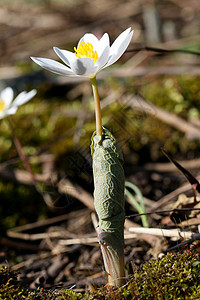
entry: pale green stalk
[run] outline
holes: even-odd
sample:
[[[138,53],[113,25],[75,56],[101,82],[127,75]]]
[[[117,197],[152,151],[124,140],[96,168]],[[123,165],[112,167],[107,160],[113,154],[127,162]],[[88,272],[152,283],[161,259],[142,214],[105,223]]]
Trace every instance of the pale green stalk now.
[[[92,89],[93,91],[95,107],[95,111],[96,127],[96,134],[101,136],[102,138],[102,124],[101,111],[100,102],[97,86],[96,77],[92,78],[91,79]]]

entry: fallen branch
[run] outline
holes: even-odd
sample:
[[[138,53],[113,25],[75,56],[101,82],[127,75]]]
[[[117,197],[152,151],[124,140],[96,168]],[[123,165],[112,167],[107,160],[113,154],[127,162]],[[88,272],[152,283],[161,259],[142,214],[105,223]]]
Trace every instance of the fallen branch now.
[[[63,194],[67,194],[72,196],[80,201],[87,207],[91,210],[94,211],[94,202],[93,198],[90,193],[89,193],[86,191],[80,186],[71,182],[71,181],[67,179],[63,179],[57,185],[58,187],[58,191]]]
[[[153,212],[158,209],[161,209],[163,207],[169,206],[174,199],[176,199],[179,194],[184,193],[191,191],[192,191],[190,183],[187,183],[182,186],[178,188],[170,193],[163,197],[153,204],[152,203],[152,207],[147,211],[149,212]],[[200,176],[196,176],[197,180],[200,180]]]
[[[0,167],[0,176],[1,176],[10,180],[16,181],[22,183],[22,184],[33,185],[32,175],[28,172],[24,170],[17,169],[13,169],[9,167],[1,166]],[[57,177],[55,174],[49,173],[46,173],[42,174],[36,174],[34,175],[37,182],[45,183],[49,181],[54,182]]]
[[[200,139],[200,131],[198,127],[188,121],[186,121],[178,116],[172,113],[166,111],[158,107],[153,104],[148,102],[138,95],[134,97],[131,95],[126,96],[128,97],[121,98],[120,102],[127,105],[131,107],[135,110],[136,109],[153,116],[158,119],[177,129],[186,134],[187,139],[189,140],[193,140]]]
[[[194,235],[197,235],[191,232],[180,231],[177,229],[166,229],[152,228],[136,227],[132,227],[128,229],[130,230],[128,231],[138,234],[147,234],[166,237],[175,237],[181,239],[179,238],[183,238],[187,239],[190,238]],[[198,234],[199,236],[199,233]]]

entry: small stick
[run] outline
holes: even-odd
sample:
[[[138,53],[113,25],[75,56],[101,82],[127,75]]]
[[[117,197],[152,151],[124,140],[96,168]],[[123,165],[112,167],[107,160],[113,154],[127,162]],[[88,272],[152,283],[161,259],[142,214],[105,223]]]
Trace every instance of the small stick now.
[[[131,227],[130,226],[129,231],[132,232],[139,234],[149,234],[158,236],[175,237],[180,238],[180,236],[186,238],[191,238],[191,237],[194,233],[191,232],[179,231],[176,229],[167,229],[151,228],[135,227]]]

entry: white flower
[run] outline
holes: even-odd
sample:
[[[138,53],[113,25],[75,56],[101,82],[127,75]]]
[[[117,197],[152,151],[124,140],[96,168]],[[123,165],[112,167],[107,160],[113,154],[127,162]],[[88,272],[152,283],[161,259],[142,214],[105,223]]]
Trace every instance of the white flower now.
[[[51,59],[45,58],[31,57],[32,60],[45,69],[57,74],[69,76],[83,76],[91,78],[94,78],[99,71],[113,64],[120,58],[127,48],[131,40],[133,33],[130,27],[120,34],[111,46],[110,45],[109,37],[106,32],[99,41],[97,37],[90,33],[86,33],[80,40],[77,47],[74,47],[75,53],[66,50],[62,50],[56,47],[53,48],[56,53],[65,64],[65,65]]]
[[[14,96],[14,92],[12,88],[10,87],[6,87],[0,94],[0,119],[2,119],[7,116],[15,114],[19,106],[20,106],[32,99],[35,95],[36,94],[36,90],[32,90],[29,92],[28,93],[24,91],[22,92],[13,100]]]

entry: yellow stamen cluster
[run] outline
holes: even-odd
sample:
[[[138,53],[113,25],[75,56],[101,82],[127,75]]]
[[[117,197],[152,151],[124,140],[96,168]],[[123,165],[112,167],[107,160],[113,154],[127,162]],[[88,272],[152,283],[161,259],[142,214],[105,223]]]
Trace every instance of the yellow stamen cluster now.
[[[0,101],[0,111],[2,111],[4,109],[5,105],[4,101]]]
[[[81,43],[79,43],[78,48],[74,47],[75,54],[77,58],[81,58],[86,57],[93,59],[96,64],[97,58],[98,60],[98,55],[96,51],[93,50],[93,45],[91,43],[87,43],[83,42]]]

